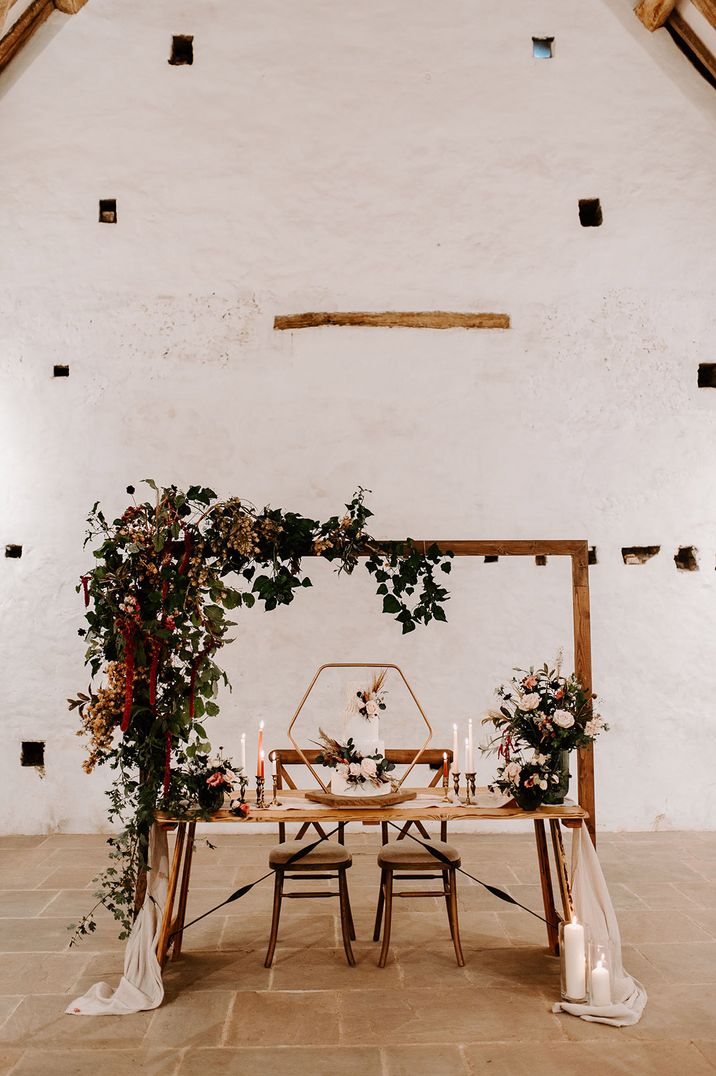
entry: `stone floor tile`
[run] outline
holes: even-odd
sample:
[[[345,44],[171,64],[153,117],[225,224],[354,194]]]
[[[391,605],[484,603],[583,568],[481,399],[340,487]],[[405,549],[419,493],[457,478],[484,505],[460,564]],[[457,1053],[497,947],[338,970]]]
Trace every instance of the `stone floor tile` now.
[[[687,914],[689,918],[699,925],[700,928],[708,933],[712,939],[716,939],[716,907],[712,908],[689,908]]]
[[[122,1016],[77,1016],[66,1014],[64,1010],[75,999],[72,994],[25,997],[0,1029],[0,1044],[17,1047],[31,1045],[33,1049],[50,1050],[61,1048],[76,1051],[110,1048],[131,1049],[140,1046],[149,1026],[153,1014],[148,1012]]]
[[[636,1076],[641,1073],[651,1076],[675,1076],[678,1072],[690,1076],[709,1076],[712,1071],[692,1044],[685,1042],[663,1044],[639,1043],[618,1041],[619,1031],[611,1027],[611,1041],[605,1039],[603,1044],[577,1043],[551,1043],[548,1051],[538,1051],[530,1044],[469,1045],[464,1048],[465,1059],[471,1076],[545,1076]]]
[[[8,1076],[22,1056],[22,1049],[16,1049],[4,1048],[0,1046],[0,1076]]]
[[[35,953],[23,952],[3,954],[0,960],[0,995],[17,994],[55,994],[72,990],[76,981],[91,961],[91,955],[74,951],[69,952],[55,953]]]
[[[265,990],[271,986],[273,971],[263,966],[266,951],[262,948],[257,950],[206,952],[184,952],[176,963],[170,960],[165,969],[164,978],[167,998],[177,997],[184,990],[214,990],[229,989],[238,992]],[[305,958],[308,954],[303,950],[298,950]]]
[[[186,1053],[179,1070],[180,1076],[251,1076],[269,1072],[272,1076],[381,1076],[381,1062],[379,1049],[371,1047],[360,1047],[346,1048],[287,1045],[282,1047],[229,1048],[210,1050],[191,1050]]]
[[[94,889],[93,879],[100,872],[82,867],[63,866],[50,869],[44,874],[37,885],[38,889],[49,889],[57,891],[64,889]]]
[[[674,909],[667,911],[651,911],[625,910],[621,911],[618,918],[622,939],[629,944],[638,945],[643,942],[663,942],[667,943],[680,942],[710,941],[710,935],[685,914]]]
[[[635,1025],[619,1029],[619,1037],[625,1040],[657,1040],[661,1042],[681,1042],[699,1038],[707,1040],[714,1037],[716,1024],[716,984],[700,986],[676,986],[664,984],[650,994],[642,1019]],[[614,1028],[577,1019],[565,1014],[559,1017],[566,1036],[572,1041],[598,1041],[607,1043],[611,1038],[603,1032],[614,1032]]]
[[[36,868],[26,870],[12,867],[4,869],[0,878],[0,885],[3,890],[24,890],[41,888],[51,872],[50,867]]]
[[[16,834],[0,836],[0,850],[8,849],[13,851],[25,848],[35,848],[47,842],[49,838],[45,835],[31,835]]]
[[[62,919],[24,918],[0,918],[0,952],[59,952],[67,949],[70,938],[67,928],[67,921]]]
[[[382,1051],[384,1065],[383,1072],[386,1076],[468,1076],[469,1070],[459,1046],[442,1044],[431,1046],[417,1045],[385,1046]],[[381,1072],[377,1068],[376,1073]]]
[[[343,947],[327,948],[311,948],[307,950],[277,950],[271,984],[271,988],[278,991],[339,989],[344,990],[371,990],[376,986],[401,988],[402,980],[401,969],[394,959],[383,969],[377,968],[380,946],[371,942],[353,942],[353,950],[356,961],[355,968],[348,965]]]
[[[331,989],[322,992],[278,991],[247,993],[239,996],[228,1020],[224,1044],[231,1047],[255,1045],[258,1041],[266,1046],[307,1045],[336,1045],[339,1038],[339,1016],[336,1001],[342,996]],[[373,991],[359,991],[346,994],[349,1006],[355,997],[373,996]],[[366,1040],[356,1038],[352,1041],[357,1045]]]
[[[708,908],[716,908],[716,882],[700,882],[685,881],[683,882],[677,882],[677,888],[696,904],[701,907]]]
[[[712,1067],[716,1071],[716,1031],[715,1031],[710,1039],[696,1039],[693,1044]]]
[[[629,886],[620,887],[628,891],[631,890],[636,899],[642,906],[652,910],[673,909],[685,911],[697,907],[696,903],[684,893],[673,883],[641,881],[636,874]],[[609,890],[616,908],[619,907],[615,899],[615,892],[619,887],[613,884]],[[633,905],[623,904],[622,907],[628,907]]]
[[[164,1047],[177,1049],[207,1047],[217,1047],[222,1045],[225,1026],[236,996],[233,990],[211,990],[195,991],[187,989],[175,996],[167,998],[166,1002],[154,1012],[146,1040],[156,1047]]]
[[[338,941],[337,933],[338,921],[336,916],[325,913],[321,914],[313,914],[305,910],[307,902],[284,901],[280,920],[278,942],[279,948],[284,945],[291,948],[304,948],[312,946],[333,947]],[[236,916],[226,920],[227,925],[223,937],[223,947],[228,949],[267,946],[269,941],[271,919],[268,912],[262,915],[248,915],[244,918]],[[313,906],[318,902],[310,901]]]
[[[76,922],[93,907],[97,900],[84,888],[69,888],[59,890],[55,893],[45,889],[35,891],[39,896],[47,894],[47,901],[45,906],[39,914],[43,917],[62,917]]]
[[[716,984],[716,940],[702,943],[682,943],[658,944],[640,943],[637,947],[650,963],[673,984]]]
[[[52,892],[35,889],[27,890],[2,890],[0,892],[0,918],[15,917],[29,918],[40,914],[53,898]]]
[[[57,1076],[96,1076],[100,1073],[112,1076],[176,1076],[181,1058],[175,1050],[102,1049],[100,1056],[96,1050],[58,1049],[47,1051],[32,1048],[27,1050],[13,1072],[13,1076],[48,1076],[49,1072]]]
[[[448,991],[437,991],[404,987],[402,991],[371,990],[358,992],[341,997],[341,1043],[384,1043],[389,1032],[391,1044],[422,1043],[453,1043],[518,1039],[524,1037],[536,1043],[563,1039],[562,1032],[547,1000],[541,997],[526,1002],[525,995],[502,990],[460,986]]]

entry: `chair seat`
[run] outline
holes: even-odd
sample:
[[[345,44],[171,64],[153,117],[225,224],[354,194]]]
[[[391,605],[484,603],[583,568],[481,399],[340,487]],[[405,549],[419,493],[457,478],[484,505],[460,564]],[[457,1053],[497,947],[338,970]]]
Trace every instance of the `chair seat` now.
[[[317,867],[326,870],[335,869],[352,866],[352,857],[345,847],[335,842],[326,840],[320,843],[311,851],[293,863],[288,864],[289,859],[302,849],[311,845],[312,841],[305,841],[291,840],[275,846],[269,851],[269,866],[273,869],[284,868],[288,867],[291,871],[315,871]]]
[[[414,841],[409,839],[393,841],[382,846],[377,857],[378,865],[382,868],[419,870],[430,869],[434,870],[452,867],[458,868],[461,863],[461,857],[459,851],[453,846],[443,841],[429,841],[430,845],[448,859],[447,863],[443,860],[433,855]]]

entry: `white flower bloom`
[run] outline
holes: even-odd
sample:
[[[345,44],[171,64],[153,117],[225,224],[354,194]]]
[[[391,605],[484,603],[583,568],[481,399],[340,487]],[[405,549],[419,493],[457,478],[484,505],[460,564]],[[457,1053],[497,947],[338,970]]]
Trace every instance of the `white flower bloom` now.
[[[540,703],[540,696],[536,693],[529,693],[524,695],[519,699],[518,706],[520,710],[529,712],[538,708]]]
[[[548,760],[549,756],[541,754],[537,749],[535,749],[531,760],[535,765],[541,765],[545,764]]]
[[[225,777],[230,781],[236,781],[237,777],[235,773],[228,769],[225,772]]]
[[[361,770],[361,763],[354,762],[350,764],[348,768],[348,772],[350,776],[359,777],[362,775]]]
[[[503,774],[505,779],[511,782],[516,783],[519,779],[522,769],[519,763],[515,762],[510,762],[506,764]]]
[[[207,762],[207,769],[217,769],[221,768],[222,764],[220,759],[215,757],[210,757]]]
[[[377,765],[374,759],[368,758],[364,758],[361,762],[360,767],[362,775],[366,778],[370,780],[374,779],[376,777],[377,769]]]
[[[603,722],[600,717],[595,717],[586,723],[584,730],[586,735],[590,737],[595,737],[601,730],[603,726]]]
[[[379,705],[374,701],[372,700],[367,702],[366,707],[366,712],[368,716],[376,716],[379,712]]]
[[[347,764],[343,763],[340,763],[335,766],[337,775],[344,780],[347,780],[349,773],[349,768]]]
[[[574,716],[569,711],[563,710],[555,710],[552,719],[554,724],[561,728],[566,729],[572,727],[575,722]]]
[[[542,790],[546,790],[547,788],[547,781],[543,779],[538,782],[539,786]]]

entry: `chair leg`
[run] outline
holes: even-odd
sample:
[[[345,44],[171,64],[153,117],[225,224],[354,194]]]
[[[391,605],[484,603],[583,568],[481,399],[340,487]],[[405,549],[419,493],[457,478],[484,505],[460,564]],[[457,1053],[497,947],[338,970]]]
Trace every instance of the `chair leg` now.
[[[463,967],[465,963],[460,940],[459,929],[457,897],[456,876],[455,868],[450,868],[449,873],[450,896],[452,937],[458,966]]]
[[[387,873],[384,868],[381,872],[381,876],[378,901],[376,913],[373,937],[373,941],[376,942],[380,940],[381,929],[384,905],[384,887]]]
[[[341,923],[343,942],[347,960],[350,966],[355,966],[356,962],[353,953],[351,945],[351,917],[345,869],[341,869],[338,874]]]
[[[385,904],[383,926],[383,942],[378,965],[380,968],[384,968],[386,964],[389,950],[391,933],[392,919],[393,879],[393,870],[389,868],[385,870],[384,893],[384,900]]]
[[[350,940],[355,942],[356,938],[355,928],[353,919],[348,887],[346,880],[345,893],[345,899]]]
[[[445,869],[442,873],[444,893],[448,919],[450,927],[451,936],[454,940],[455,935],[450,893],[450,884],[449,871]]]
[[[277,870],[275,873],[274,897],[272,919],[269,943],[264,966],[267,968],[271,967],[275,951],[277,941],[283,891],[284,876],[283,871]]]

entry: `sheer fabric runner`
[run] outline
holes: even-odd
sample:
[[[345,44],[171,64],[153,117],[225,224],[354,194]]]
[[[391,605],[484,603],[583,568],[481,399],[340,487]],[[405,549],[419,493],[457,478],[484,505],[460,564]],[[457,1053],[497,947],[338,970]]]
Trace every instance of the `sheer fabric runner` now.
[[[115,992],[105,981],[95,984],[81,997],[72,1002],[65,1013],[80,1015],[117,1015],[133,1013],[158,1007],[163,1000],[164,992],[161,969],[156,957],[156,950],[168,888],[168,843],[166,830],[155,824],[150,833],[149,864],[146,897],[133,926],[125,951],[124,974]]]
[[[647,1001],[646,989],[623,969],[620,933],[614,909],[598,858],[586,828],[583,824],[574,833],[572,847],[572,888],[575,913],[578,919],[589,926],[593,941],[606,947],[611,943],[615,963],[614,974],[614,1004],[603,1007],[574,1004],[562,1001],[554,1005],[553,1012],[564,1011],[588,1021],[623,1026],[635,1024],[640,1020]]]

